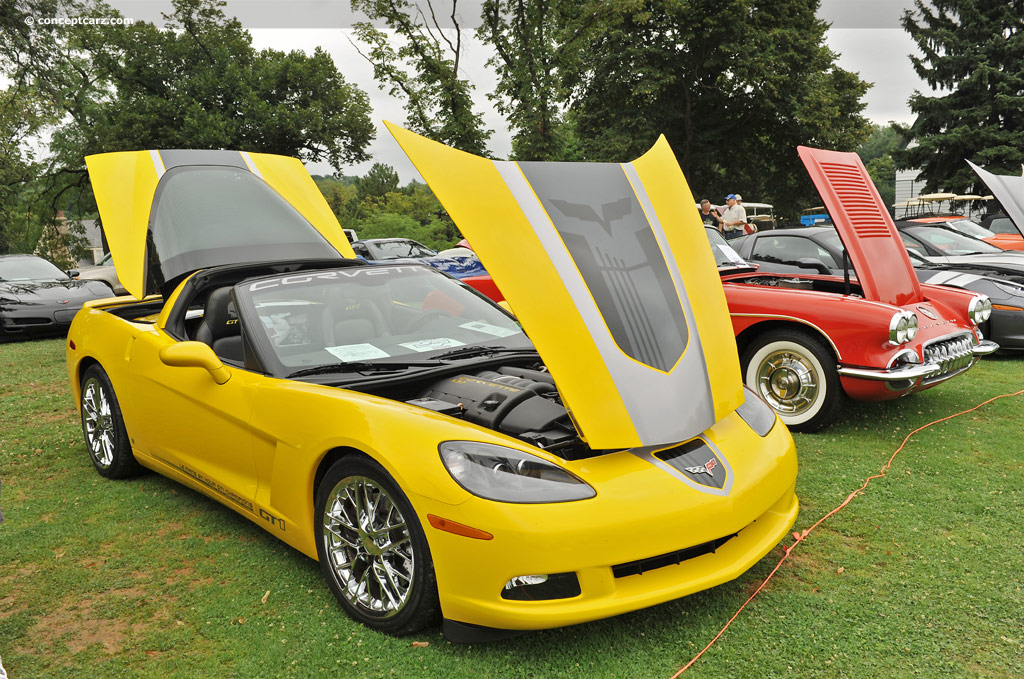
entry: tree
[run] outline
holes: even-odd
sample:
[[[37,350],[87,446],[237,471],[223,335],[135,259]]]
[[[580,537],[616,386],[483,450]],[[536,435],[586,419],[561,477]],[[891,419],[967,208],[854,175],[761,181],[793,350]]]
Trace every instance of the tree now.
[[[571,128],[564,122],[563,111],[568,93],[563,84],[563,73],[573,68],[567,62],[580,54],[572,49],[582,30],[565,30],[562,0],[486,0],[483,4],[482,15],[483,25],[476,31],[479,38],[493,47],[496,55],[487,62],[497,71],[498,81],[494,92],[487,95],[513,128],[512,155],[519,160],[568,160],[571,150]],[[601,13],[596,10],[584,24],[587,28]]]
[[[366,175],[356,181],[356,187],[362,199],[368,196],[377,197],[382,197],[386,194],[397,190],[399,185],[399,175],[391,166],[375,162]]]
[[[431,17],[429,22],[419,5],[414,6],[407,0],[351,0],[352,8],[365,13],[370,19],[383,21],[394,31],[400,45],[396,48],[394,38],[366,22],[355,23],[355,34],[359,40],[369,45],[369,53],[363,55],[374,67],[375,78],[382,83],[388,83],[390,95],[404,98],[408,118],[405,124],[418,133],[464,151],[487,156],[486,143],[492,131],[484,129],[482,115],[473,111],[472,85],[458,73],[463,52],[462,33],[457,14],[458,0],[452,0],[451,28],[442,28],[431,0],[425,3]]]
[[[566,84],[573,89],[570,116],[576,125],[583,155],[590,160],[624,160],[645,152],[664,132],[698,195],[721,196],[738,190],[750,201],[766,200],[793,212],[798,203],[817,201],[794,149],[800,144],[852,151],[866,136],[862,97],[868,86],[859,77],[836,66],[836,55],[823,44],[827,25],[815,17],[818,0],[623,0],[605,13],[578,42],[580,71],[566,74]],[[568,27],[590,21],[588,4],[579,3]]]
[[[872,125],[870,135],[857,151],[885,204],[892,205],[895,200],[895,162],[892,155],[901,149],[901,136],[893,126]]]
[[[374,134],[367,94],[345,81],[328,54],[318,49],[311,54],[253,49],[251,37],[236,20],[224,17],[222,0],[175,0],[165,28],[142,22],[127,25],[28,26],[25,16],[118,16],[116,11],[95,0],[7,0],[0,26],[5,38],[0,43],[0,67],[19,87],[37,93],[40,100],[63,121],[52,130],[47,163],[39,172],[42,190],[36,193],[36,213],[49,212],[51,219],[70,196],[79,196],[87,207],[92,202],[83,157],[94,153],[145,148],[232,148],[296,156],[305,161],[326,161],[334,166],[367,160],[366,148]]]
[[[916,0],[914,9],[904,12],[902,23],[924,56],[911,56],[915,70],[931,87],[948,93],[929,97],[916,90],[909,99],[910,108],[917,116],[913,125],[897,127],[905,141],[917,143],[896,155],[901,169],[920,168],[927,192],[939,189],[966,192],[973,187],[982,188],[977,178],[964,161],[968,159],[991,170],[1017,172],[1024,157],[1024,4],[1019,0],[932,0],[927,4]]]

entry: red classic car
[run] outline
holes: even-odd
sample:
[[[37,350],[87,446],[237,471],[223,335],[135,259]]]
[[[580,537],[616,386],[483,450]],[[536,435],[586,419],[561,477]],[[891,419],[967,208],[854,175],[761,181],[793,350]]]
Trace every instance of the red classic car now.
[[[839,413],[844,395],[861,400],[888,400],[929,388],[968,370],[980,356],[997,351],[997,344],[983,339],[977,327],[992,311],[988,297],[952,288],[920,284],[890,216],[857,155],[799,147],[799,154],[825,203],[846,249],[845,277],[817,274],[821,266],[812,256],[806,259],[808,274],[761,273],[740,258],[713,229],[708,234],[718,262],[735,331],[745,383],[766,400],[792,429],[810,431],[823,427]],[[787,253],[789,260],[800,261],[799,253]]]

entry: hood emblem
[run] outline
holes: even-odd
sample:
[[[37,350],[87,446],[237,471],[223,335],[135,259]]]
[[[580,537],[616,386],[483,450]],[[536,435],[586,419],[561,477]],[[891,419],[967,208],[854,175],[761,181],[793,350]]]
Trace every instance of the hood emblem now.
[[[70,303],[70,300],[58,300],[57,303],[60,304],[66,304]]]
[[[703,466],[699,466],[685,467],[685,470],[690,473],[695,475],[700,474],[706,474],[713,477],[713,470],[717,465],[717,461],[713,458],[707,461]]]
[[[938,316],[928,308],[923,306],[917,306],[917,309],[923,314],[929,318],[933,320],[937,320]]]

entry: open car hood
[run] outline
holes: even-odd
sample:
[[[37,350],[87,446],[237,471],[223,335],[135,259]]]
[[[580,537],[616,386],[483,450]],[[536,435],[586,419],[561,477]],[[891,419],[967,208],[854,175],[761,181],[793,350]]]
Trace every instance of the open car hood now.
[[[154,150],[110,153],[87,156],[86,161],[104,231],[118,277],[128,292],[138,298],[157,292],[197,270],[213,266],[246,262],[323,257],[333,249],[347,258],[355,256],[334,214],[299,159],[259,153],[198,150]]]
[[[495,161],[463,153],[388,123],[388,127],[484,263],[547,365],[582,437],[596,450],[676,443],[696,436],[741,405],[744,397],[735,342],[722,285],[699,219],[678,197],[692,194],[664,137],[646,155],[631,163],[560,163]]]
[[[993,195],[999,202],[1018,231],[1024,236],[1024,176],[1004,175],[997,175],[989,172],[969,161],[966,161],[991,191]]]
[[[833,221],[852,263],[866,299],[902,306],[908,304],[923,301],[923,293],[905,248],[893,221],[857,153],[828,151],[800,146],[798,152]]]

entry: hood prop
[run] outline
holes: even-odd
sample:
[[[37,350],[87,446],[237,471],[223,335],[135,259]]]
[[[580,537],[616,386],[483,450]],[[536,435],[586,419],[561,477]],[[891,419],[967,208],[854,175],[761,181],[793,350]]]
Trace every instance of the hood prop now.
[[[844,295],[851,295],[850,274],[850,261],[848,252],[844,247],[843,252],[843,262],[844,284]]]

